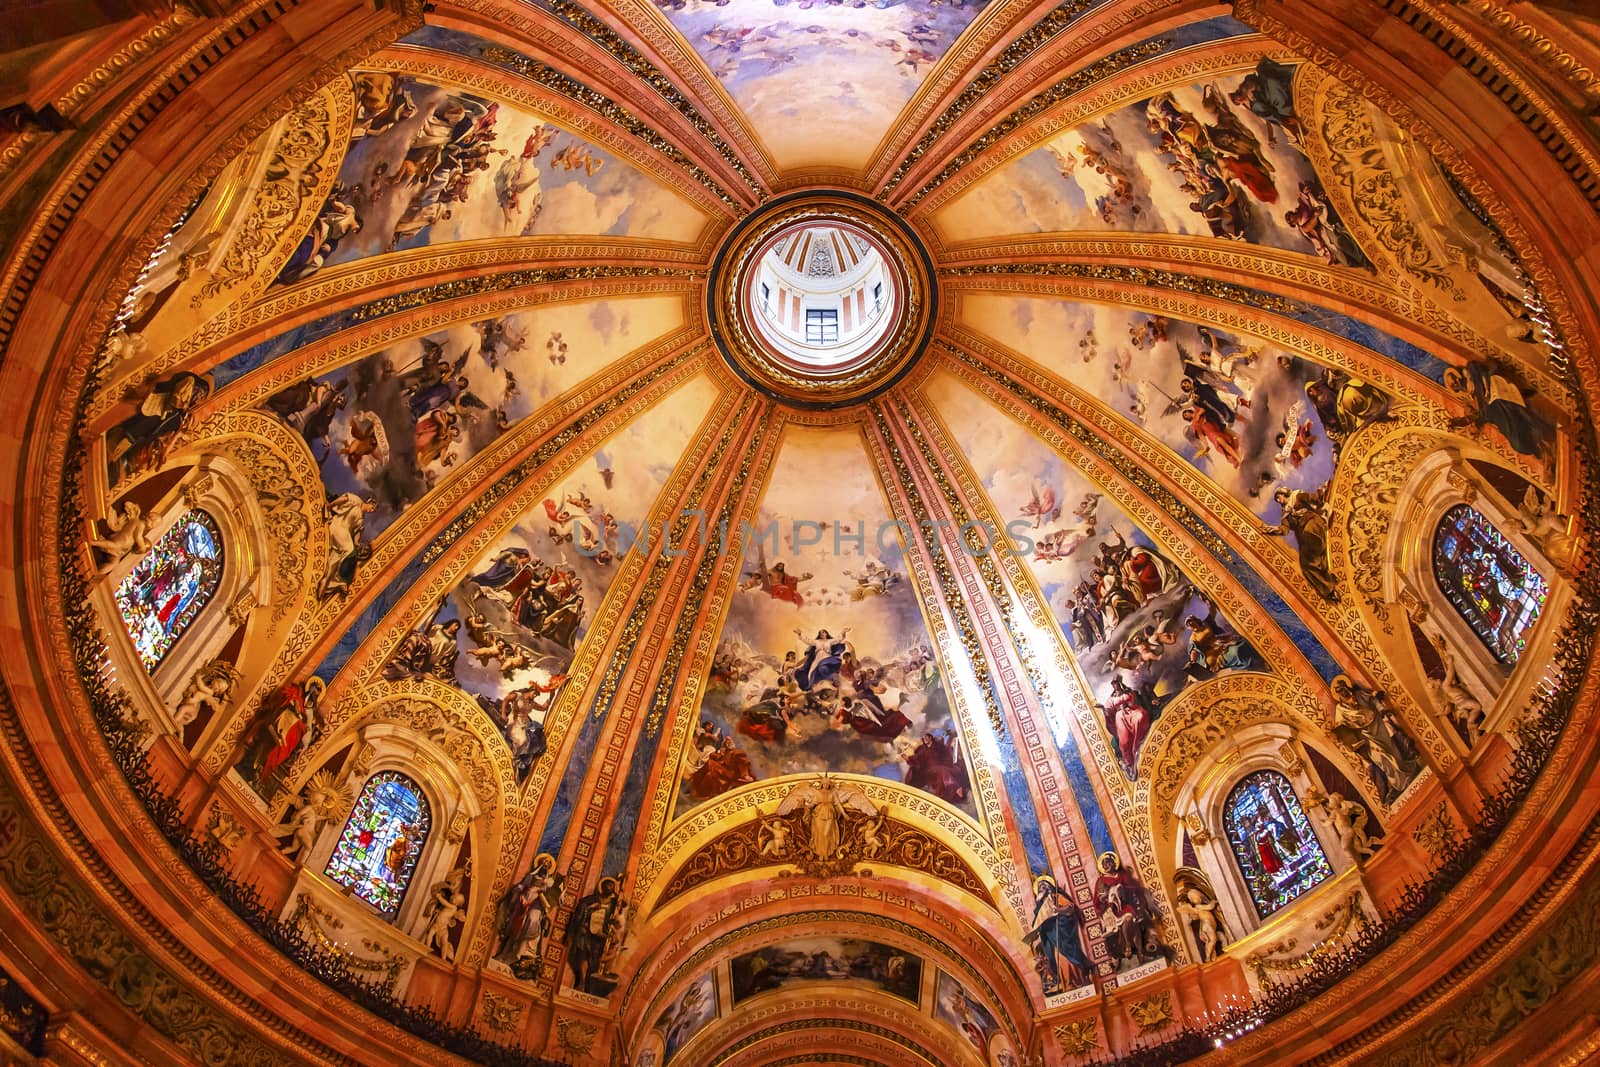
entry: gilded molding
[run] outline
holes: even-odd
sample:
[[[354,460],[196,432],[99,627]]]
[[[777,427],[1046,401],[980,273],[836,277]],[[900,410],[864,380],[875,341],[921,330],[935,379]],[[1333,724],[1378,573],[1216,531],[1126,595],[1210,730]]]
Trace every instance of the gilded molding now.
[[[1098,5],[1102,0],[1065,0],[1016,36],[980,70],[929,126],[920,138],[901,155],[901,162],[883,183],[876,198],[886,201],[907,175],[937,141],[947,133],[1009,74],[1028,60],[1037,57],[1038,53],[1075,22],[1080,15]],[[914,123],[897,124],[914,129]]]
[[[759,202],[765,202],[767,194],[758,181],[750,174],[743,161],[714,127],[664,73],[645,57],[606,22],[571,0],[548,0],[549,9],[603,47],[633,75],[650,88],[686,120],[740,177]]]
[[[606,95],[551,67],[512,50],[491,44],[482,50],[484,58],[516,71],[529,81],[591,110],[670,161],[711,193],[714,198],[734,214],[742,214],[742,206],[713,176],[667,138],[656,132],[652,125]]]
[[[208,968],[193,958],[181,960],[182,974],[157,961],[105,912],[98,898],[76,872],[58,858],[48,842],[50,835],[38,824],[17,793],[9,774],[0,773],[0,824],[10,829],[0,836],[0,880],[41,932],[56,942],[112,999],[147,1025],[197,1058],[218,1065],[291,1064],[296,1058],[288,1050],[265,1043],[194,992],[190,984],[197,978],[204,982]],[[15,716],[9,689],[0,684],[0,713],[8,720]],[[317,1046],[308,1040],[303,1048],[310,1051]]]
[[[955,155],[941,171],[922,185],[898,206],[902,212],[911,212],[926,198],[959,174],[965,175],[994,146],[1005,140],[1057,105],[1136,65],[1141,61],[1164,51],[1166,44],[1162,41],[1148,41],[1116,51],[1045,89],[1001,120]],[[902,170],[892,179],[896,182],[904,176]]]

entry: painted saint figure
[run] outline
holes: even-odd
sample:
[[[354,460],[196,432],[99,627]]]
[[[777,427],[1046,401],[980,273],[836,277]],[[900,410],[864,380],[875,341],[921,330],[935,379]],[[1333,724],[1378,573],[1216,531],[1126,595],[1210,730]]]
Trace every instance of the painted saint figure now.
[[[1031,928],[1025,937],[1033,952],[1047,994],[1063,992],[1089,983],[1092,969],[1084,946],[1081,915],[1070,897],[1049,874],[1040,876],[1034,880],[1035,904]]]
[[[288,683],[263,701],[262,710],[247,746],[236,767],[243,778],[259,792],[266,793],[270,787],[275,788],[278,772],[288,763],[301,747],[315,738],[318,719],[317,705],[326,687],[321,679],[314,676],[303,683]]]

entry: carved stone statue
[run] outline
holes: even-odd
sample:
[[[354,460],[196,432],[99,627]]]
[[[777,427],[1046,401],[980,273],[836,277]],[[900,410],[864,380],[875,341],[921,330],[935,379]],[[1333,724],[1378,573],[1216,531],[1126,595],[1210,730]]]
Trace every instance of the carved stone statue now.
[[[1227,944],[1226,924],[1221,913],[1220,904],[1204,874],[1193,868],[1179,868],[1175,876],[1175,909],[1193,936],[1201,962],[1216,959]]]
[[[1530,484],[1519,505],[1519,523],[1524,533],[1540,547],[1551,563],[1564,573],[1569,573],[1575,557],[1576,540],[1568,531],[1568,517],[1560,514],[1540,490]]]
[[[1369,819],[1368,812],[1364,806],[1354,801],[1345,799],[1340,793],[1332,792],[1327,797],[1327,809],[1334,822],[1342,846],[1357,865],[1363,864],[1373,856],[1382,839],[1370,838],[1365,829]]]
[[[1219,902],[1208,898],[1199,888],[1191,887],[1176,900],[1176,909],[1192,932],[1202,962],[1217,958],[1225,944],[1222,928],[1223,924],[1219,911]]]
[[[148,532],[149,521],[143,514],[139,505],[131,501],[126,501],[121,505],[120,514],[114,511],[104,520],[110,532],[109,538],[90,540],[91,546],[104,554],[106,560],[99,565],[98,572],[102,575],[108,574],[130,556],[145,553],[149,549]]]
[[[788,825],[780,818],[763,819],[758,835],[761,845],[758,853],[764,856],[783,857],[788,854],[791,831]]]
[[[279,850],[289,859],[297,860],[312,847],[324,821],[317,809],[308,802],[302,802],[289,818],[271,831],[274,836],[289,838]]]
[[[119,329],[109,334],[106,341],[105,350],[110,357],[119,362],[136,360],[143,357],[148,352],[148,345],[142,332]]]
[[[451,931],[461,918],[461,914],[467,904],[463,885],[468,872],[465,867],[456,867],[430,889],[427,924],[422,937],[423,943],[438,953],[444,961],[453,962],[455,950],[449,939]]]
[[[173,711],[173,718],[180,732],[195,721],[201,711],[208,709],[214,714],[222,713],[242,675],[232,663],[219,659],[215,659],[196,670]]]
[[[324,823],[353,801],[348,788],[338,783],[330,772],[323,770],[314,775],[308,783],[304,794],[295,810],[286,821],[270,831],[275,837],[289,838],[280,849],[288,859],[302,862],[314,843]]]
[[[1487,716],[1484,707],[1460,681],[1454,656],[1445,646],[1439,645],[1438,652],[1446,673],[1443,679],[1428,679],[1428,687],[1434,700],[1462,730],[1469,746],[1475,746],[1484,734],[1483,724]]]

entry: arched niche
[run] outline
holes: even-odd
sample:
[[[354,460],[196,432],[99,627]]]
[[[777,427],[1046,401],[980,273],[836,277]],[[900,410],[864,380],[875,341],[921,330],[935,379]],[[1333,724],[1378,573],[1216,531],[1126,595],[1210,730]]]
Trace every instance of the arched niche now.
[[[1191,814],[1184,820],[1197,868],[1205,874],[1215,891],[1231,946],[1284,914],[1299,911],[1326,894],[1329,886],[1346,881],[1345,874],[1360,880],[1360,872],[1353,858],[1340,847],[1337,829],[1323,805],[1331,784],[1323,781],[1307,751],[1312,748],[1292,725],[1277,721],[1262,721],[1236,729],[1221,743],[1199,758],[1178,793],[1179,809]],[[1262,770],[1279,774],[1287,782],[1306,817],[1334,874],[1270,915],[1261,916],[1227,836],[1226,817],[1228,800],[1242,780]],[[1202,957],[1186,922],[1182,932],[1195,960]],[[1181,841],[1175,844],[1175,865],[1185,866]],[[1333,783],[1331,791],[1347,793],[1342,784]],[[1367,806],[1366,798],[1345,796]],[[1328,751],[1317,750],[1331,764]]]
[[[470,833],[472,856],[485,855],[478,821],[484,810],[476,794],[467,784],[471,775],[436,740],[407,724],[382,720],[368,722],[357,730],[340,764],[314,768],[343,782],[347,803],[322,823],[310,848],[298,859],[299,869],[283,913],[288,918],[304,913],[303,897],[325,917],[331,915],[345,932],[358,932],[377,946],[381,958],[406,961],[402,971],[408,978],[413,961],[433,954],[421,941],[429,919],[428,908],[432,888],[449,873]],[[376,776],[391,771],[404,775],[420,790],[431,813],[432,826],[416,858],[408,888],[392,921],[335,881],[326,871],[355,802],[364,786]],[[461,913],[466,920],[484,906],[486,874],[473,870],[467,888],[468,903]],[[300,780],[290,795],[298,797],[306,781]],[[470,929],[462,929],[461,946],[466,947]]]
[[[950,903],[922,897],[914,887],[889,884],[875,885],[875,900],[816,896],[804,882],[796,885],[794,900],[778,884],[744,887],[739,898],[720,893],[702,902],[699,922],[683,915],[675,922],[646,931],[640,950],[646,960],[626,983],[621,1032],[629,1047],[640,1049],[662,1013],[709,970],[716,970],[719,994],[732,1006],[734,960],[772,947],[822,939],[848,939],[875,943],[919,961],[920,979],[915,1000],[883,989],[870,990],[889,1002],[925,1016],[931,1015],[940,970],[959,981],[994,1017],[997,1033],[1022,1042],[1026,1023],[1041,999],[1030,962],[1005,951],[1016,939],[973,928]],[[748,1006],[781,1004],[806,991],[829,990],[829,982],[800,979],[739,998],[739,1017],[748,1016]],[[862,983],[851,983],[851,991],[862,991]]]
[[[105,623],[109,653],[122,683],[133,691],[133,705],[156,734],[175,734],[183,732],[173,713],[194,676],[221,653],[241,627],[248,629],[253,609],[271,603],[271,585],[267,562],[270,557],[262,518],[245,472],[225,456],[207,454],[178,464],[191,466],[188,474],[142,507],[151,545],[191,511],[203,511],[215,525],[220,538],[222,564],[219,583],[208,601],[152,671],[146,669],[123,623],[116,602],[115,591],[145,554],[135,551],[104,571],[90,596]],[[115,501],[113,511],[140,495],[137,483]]]
[[[1450,657],[1456,680],[1485,710],[1483,733],[1499,731],[1520,703],[1515,696],[1532,686],[1550,654],[1573,591],[1562,578],[1566,560],[1554,560],[1546,549],[1554,542],[1529,535],[1535,524],[1518,501],[1509,500],[1485,475],[1479,463],[1501,465],[1456,448],[1443,448],[1427,456],[1403,483],[1396,501],[1386,549],[1385,599],[1403,606],[1412,623],[1434,647],[1430,658]],[[1527,644],[1514,666],[1507,667],[1493,653],[1445,593],[1435,575],[1436,532],[1452,511],[1463,504],[1479,512],[1546,581],[1549,592],[1538,620],[1527,636]],[[1434,694],[1428,695],[1441,719],[1449,712]],[[1415,652],[1417,677],[1426,676],[1419,657]],[[1447,736],[1461,738],[1445,721]],[[1507,475],[1521,480],[1521,475],[1507,469]]]

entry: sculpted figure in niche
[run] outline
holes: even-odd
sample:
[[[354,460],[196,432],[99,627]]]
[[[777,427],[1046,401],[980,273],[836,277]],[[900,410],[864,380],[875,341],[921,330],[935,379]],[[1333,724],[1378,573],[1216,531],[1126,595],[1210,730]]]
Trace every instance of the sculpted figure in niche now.
[[[1180,868],[1175,878],[1175,908],[1194,940],[1201,963],[1216,959],[1228,942],[1225,922],[1221,914],[1220,903],[1203,875],[1191,868]]]
[[[551,928],[560,899],[563,876],[556,874],[556,859],[548,853],[540,853],[534,860],[529,870],[502,898],[497,910],[498,948],[493,958],[508,966],[518,978],[531,979],[538,977],[544,939]]]
[[[197,670],[173,710],[173,718],[180,733],[197,719],[201,711],[208,710],[214,715],[223,711],[242,675],[234,665],[221,659],[215,659]]]
[[[431,888],[427,914],[427,924],[422,939],[425,945],[438,952],[441,958],[448,962],[453,961],[455,949],[448,938],[452,929],[460,920],[461,913],[467,904],[464,886],[468,871],[467,867],[456,867]]]
[[[132,501],[124,501],[119,512],[114,511],[103,520],[111,534],[107,538],[90,540],[91,546],[103,554],[105,559],[98,568],[98,573],[102,575],[108,574],[131,556],[142,554],[150,549],[148,534],[149,520],[143,515],[140,506]]]
[[[1370,838],[1365,829],[1369,819],[1368,811],[1359,803],[1346,799],[1338,792],[1328,794],[1327,807],[1330,815],[1333,819],[1342,845],[1357,865],[1363,864],[1375,854],[1376,847],[1382,841]]]
[[[1366,761],[1373,786],[1387,805],[1398,798],[1415,778],[1421,767],[1412,742],[1395,720],[1384,694],[1355,684],[1347,675],[1340,674],[1331,681],[1330,688],[1334,701],[1334,734]]]
[[[1454,656],[1442,642],[1437,642],[1436,647],[1445,672],[1442,679],[1428,678],[1428,686],[1435,703],[1446,711],[1450,718],[1462,731],[1469,747],[1477,744],[1484,734],[1483,724],[1487,714],[1482,705],[1460,681]]]
[[[1560,514],[1550,500],[1534,486],[1529,485],[1519,506],[1519,524],[1526,535],[1539,545],[1550,562],[1563,572],[1569,572],[1576,557],[1576,540],[1568,531],[1568,517]]]
[[[289,859],[304,862],[322,826],[352,802],[349,786],[338,784],[333,775],[325,769],[313,776],[307,784],[304,794],[292,815],[285,822],[269,831],[276,837],[289,838],[280,849]]]

